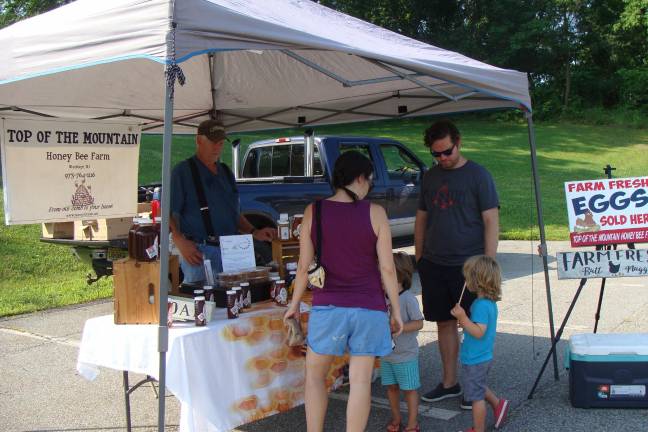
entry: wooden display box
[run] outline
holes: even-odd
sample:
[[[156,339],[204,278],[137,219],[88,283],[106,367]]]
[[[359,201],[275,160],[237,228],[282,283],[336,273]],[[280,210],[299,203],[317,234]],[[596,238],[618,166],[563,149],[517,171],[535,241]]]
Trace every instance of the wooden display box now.
[[[112,218],[108,219],[104,219],[86,220],[74,221],[74,239],[79,240],[103,240],[124,239],[128,238],[128,234],[133,222],[133,218]]]
[[[154,324],[159,322],[159,261],[141,262],[131,258],[127,258],[113,262],[114,289],[114,324]],[[178,257],[171,255],[169,259],[169,278],[171,288],[177,287],[179,283],[179,264]]]
[[[278,270],[281,277],[284,278],[288,275],[285,269],[285,264],[288,262],[297,262],[299,258],[299,240],[285,240],[273,239],[272,244],[272,260],[278,264]]]
[[[74,236],[74,222],[57,222],[53,223],[42,223],[42,238],[65,239],[72,239]]]

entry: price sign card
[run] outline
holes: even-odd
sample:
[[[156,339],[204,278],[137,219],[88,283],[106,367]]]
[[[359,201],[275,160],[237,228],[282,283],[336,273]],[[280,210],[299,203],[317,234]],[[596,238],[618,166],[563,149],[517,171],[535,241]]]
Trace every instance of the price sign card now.
[[[257,266],[256,265],[252,235],[248,234],[244,235],[220,236],[221,260],[222,258],[223,271],[236,271]]]

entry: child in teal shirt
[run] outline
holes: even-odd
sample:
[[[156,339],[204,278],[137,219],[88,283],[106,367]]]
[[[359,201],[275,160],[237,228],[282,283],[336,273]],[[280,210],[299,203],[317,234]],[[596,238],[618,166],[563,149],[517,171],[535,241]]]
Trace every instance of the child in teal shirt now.
[[[495,429],[499,428],[506,418],[510,404],[508,400],[498,398],[487,386],[487,376],[493,357],[493,349],[496,332],[498,310],[496,302],[501,300],[501,273],[499,265],[493,258],[483,255],[478,255],[470,258],[464,263],[463,270],[467,289],[477,295],[477,299],[471,305],[469,318],[458,302],[450,312],[464,329],[464,338],[460,351],[460,359],[462,367],[462,382],[465,400],[472,402],[473,426],[464,432],[481,432],[485,431],[486,415],[486,400],[493,409],[495,416]]]

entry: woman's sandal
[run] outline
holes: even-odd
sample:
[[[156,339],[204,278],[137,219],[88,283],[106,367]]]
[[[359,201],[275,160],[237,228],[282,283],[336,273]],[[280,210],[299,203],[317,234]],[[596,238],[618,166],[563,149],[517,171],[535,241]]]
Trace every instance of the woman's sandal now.
[[[399,423],[397,423],[392,420],[391,422],[387,424],[386,429],[387,432],[401,432],[402,430],[402,425]]]
[[[413,428],[404,428],[402,432],[420,432],[420,425],[418,424]]]

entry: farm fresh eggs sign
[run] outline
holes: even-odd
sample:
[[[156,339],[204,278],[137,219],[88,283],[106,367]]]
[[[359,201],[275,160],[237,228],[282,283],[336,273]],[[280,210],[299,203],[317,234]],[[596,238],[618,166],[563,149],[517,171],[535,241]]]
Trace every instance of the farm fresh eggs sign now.
[[[637,243],[648,242],[648,177],[638,177],[636,178],[593,180],[565,182],[565,186],[569,223],[571,244],[573,247],[624,243]]]

